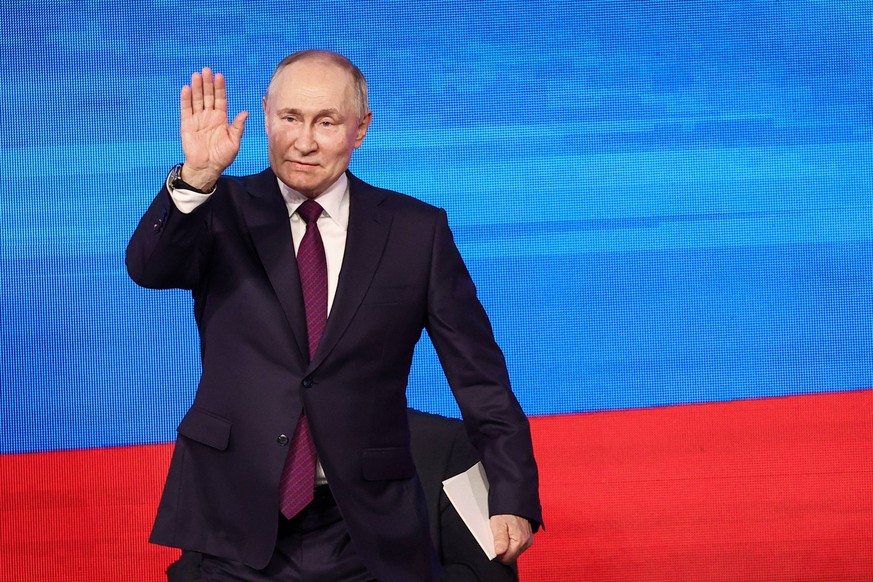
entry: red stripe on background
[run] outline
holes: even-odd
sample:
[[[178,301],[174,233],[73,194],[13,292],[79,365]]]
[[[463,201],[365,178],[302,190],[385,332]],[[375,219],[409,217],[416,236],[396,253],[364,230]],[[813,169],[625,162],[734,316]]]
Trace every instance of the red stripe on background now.
[[[541,489],[547,525],[519,565],[524,582],[649,580],[654,581],[873,580],[873,390],[854,392],[601,413],[532,418],[532,426],[541,474]],[[0,580],[45,581],[157,581],[178,552],[146,543],[172,447],[168,445],[0,456],[0,528]]]
[[[0,456],[0,477],[2,532],[0,543],[0,581],[76,581],[87,582],[152,581],[165,580],[164,569],[178,555],[178,551],[148,544],[147,540],[172,450],[171,444]]]
[[[873,390],[531,419],[542,483],[541,491],[547,527],[519,563],[524,582],[567,580],[606,581],[838,581],[873,581]]]

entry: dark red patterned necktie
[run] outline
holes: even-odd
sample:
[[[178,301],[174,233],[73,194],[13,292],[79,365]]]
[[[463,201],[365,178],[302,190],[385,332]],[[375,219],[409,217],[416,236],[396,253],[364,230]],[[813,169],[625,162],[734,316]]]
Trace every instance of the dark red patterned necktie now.
[[[306,200],[296,211],[307,225],[297,253],[297,261],[306,315],[310,361],[315,353],[327,320],[327,268],[323,243],[317,225],[317,220],[323,209],[315,200]],[[288,520],[298,513],[313,499],[316,467],[316,451],[306,415],[304,410],[299,419],[290,443],[288,454],[280,481],[280,509]]]

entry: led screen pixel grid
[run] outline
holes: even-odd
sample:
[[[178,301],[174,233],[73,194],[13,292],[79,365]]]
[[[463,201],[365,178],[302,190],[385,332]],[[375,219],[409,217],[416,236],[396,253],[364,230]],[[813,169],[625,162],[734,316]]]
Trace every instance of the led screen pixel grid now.
[[[228,75],[232,112],[247,107],[252,113],[234,173],[256,172],[266,164],[260,98],[274,64],[292,50],[313,46],[340,50],[358,63],[370,80],[374,123],[351,168],[363,179],[444,206],[506,354],[516,391],[527,413],[540,415],[859,389],[873,387],[873,251],[870,2],[737,2],[369,3],[363,6],[339,2],[294,6],[270,3],[103,3],[10,2],[3,6],[3,154],[2,305],[2,453],[169,441],[193,394],[199,369],[189,297],[185,293],[142,291],[126,278],[122,253],[133,226],[181,151],[177,142],[177,93],[190,71],[207,64]],[[410,381],[410,404],[430,411],[457,414],[434,355],[424,342]],[[209,36],[171,33],[181,10],[209,26]]]

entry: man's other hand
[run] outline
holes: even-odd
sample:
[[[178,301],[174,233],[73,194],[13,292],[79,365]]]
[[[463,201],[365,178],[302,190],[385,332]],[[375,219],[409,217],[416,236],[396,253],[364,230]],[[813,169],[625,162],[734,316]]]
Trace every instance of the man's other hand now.
[[[533,544],[533,535],[530,522],[525,518],[509,514],[502,515],[495,515],[490,518],[491,529],[494,537],[494,541],[497,558],[501,563],[508,564],[514,563],[520,554]]]

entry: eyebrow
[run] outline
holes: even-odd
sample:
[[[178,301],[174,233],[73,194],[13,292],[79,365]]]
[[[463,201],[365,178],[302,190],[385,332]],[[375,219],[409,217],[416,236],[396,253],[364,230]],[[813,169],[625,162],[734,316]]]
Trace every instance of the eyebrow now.
[[[315,118],[330,116],[342,119],[343,117],[339,110],[335,108],[329,108],[320,110],[315,113]],[[284,115],[291,114],[303,116],[303,112],[296,108],[290,108],[286,107],[278,110],[277,113],[280,115]]]

